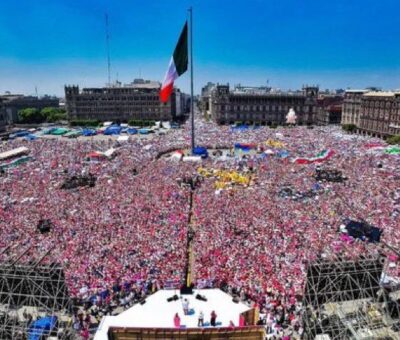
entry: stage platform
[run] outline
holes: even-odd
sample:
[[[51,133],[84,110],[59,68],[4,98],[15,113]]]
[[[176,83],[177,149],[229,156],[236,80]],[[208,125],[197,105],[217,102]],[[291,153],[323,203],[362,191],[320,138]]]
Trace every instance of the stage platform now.
[[[217,327],[229,327],[231,320],[235,326],[239,326],[239,315],[251,308],[242,302],[234,303],[231,296],[218,289],[202,289],[194,291],[193,295],[180,295],[179,290],[161,290],[150,296],[146,300],[145,304],[137,304],[116,316],[109,316],[103,317],[94,339],[97,340],[108,340],[107,334],[110,327],[155,328],[174,328],[174,317],[177,312],[181,320],[181,328],[198,328],[198,317],[201,310],[204,315],[204,322],[209,324],[211,311],[215,311],[217,315]],[[189,309],[193,313],[190,315],[184,315],[182,303],[184,299],[188,299],[189,303]],[[207,302],[196,299],[197,293],[207,298]],[[176,294],[179,298],[175,301],[168,302],[167,299],[172,297]],[[205,328],[212,327],[210,326],[205,326]]]

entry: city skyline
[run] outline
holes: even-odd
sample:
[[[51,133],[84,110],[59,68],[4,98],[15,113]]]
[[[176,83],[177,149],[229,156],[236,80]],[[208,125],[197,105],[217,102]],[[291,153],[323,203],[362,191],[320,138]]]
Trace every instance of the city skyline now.
[[[107,68],[104,13],[108,12],[110,25],[111,78],[127,83],[138,77],[162,81],[171,54],[190,5],[194,7],[194,62],[195,94],[209,81],[234,84],[265,85],[268,80],[271,87],[298,89],[304,84],[318,84],[322,88],[360,88],[375,86],[391,89],[400,89],[400,45],[397,40],[400,32],[396,16],[400,9],[400,4],[394,0],[384,0],[378,3],[370,0],[348,2],[341,0],[331,3],[319,3],[309,0],[303,1],[301,7],[296,0],[274,1],[220,1],[216,3],[209,1],[154,1],[151,5],[136,1],[123,1],[113,4],[109,1],[86,1],[82,4],[77,1],[63,1],[53,2],[46,0],[38,2],[24,0],[17,3],[6,1],[0,14],[0,94],[9,91],[16,93],[34,94],[36,85],[40,95],[46,94],[63,96],[64,84],[76,84],[82,87],[92,86],[101,87],[107,82]],[[181,90],[189,92],[189,76],[185,75],[175,83]]]

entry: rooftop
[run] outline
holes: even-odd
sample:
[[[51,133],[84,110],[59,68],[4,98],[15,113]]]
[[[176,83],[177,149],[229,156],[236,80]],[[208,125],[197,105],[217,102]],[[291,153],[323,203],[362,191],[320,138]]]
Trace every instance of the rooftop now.
[[[349,89],[344,92],[349,93],[366,93],[370,91],[371,90],[363,89]]]
[[[383,92],[368,92],[364,94],[365,96],[376,97],[392,97],[398,95],[400,95],[400,93],[396,92],[386,91],[388,92],[381,91]]]

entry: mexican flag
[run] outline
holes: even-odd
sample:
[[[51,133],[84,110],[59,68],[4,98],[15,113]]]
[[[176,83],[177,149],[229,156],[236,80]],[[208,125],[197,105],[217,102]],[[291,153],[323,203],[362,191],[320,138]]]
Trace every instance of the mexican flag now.
[[[334,151],[329,149],[328,150],[324,150],[319,153],[314,157],[310,158],[295,158],[294,161],[295,163],[300,164],[305,164],[318,163],[324,161],[328,159],[334,155]]]
[[[188,26],[187,21],[184,26],[173,54],[170,61],[161,89],[160,94],[160,98],[161,102],[166,103],[173,90],[174,81],[187,70],[188,66]]]

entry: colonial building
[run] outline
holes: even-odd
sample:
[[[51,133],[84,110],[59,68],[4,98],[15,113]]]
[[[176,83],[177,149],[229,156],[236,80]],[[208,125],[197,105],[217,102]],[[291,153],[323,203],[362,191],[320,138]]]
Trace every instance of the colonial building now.
[[[359,122],[361,106],[361,100],[363,95],[369,91],[367,90],[346,90],[345,92],[342,111],[341,122],[342,125],[347,124],[352,124],[358,126]]]
[[[7,124],[11,124],[19,122],[18,112],[23,109],[28,108],[35,108],[40,110],[46,107],[59,107],[59,99],[55,97],[47,96],[42,97],[30,96],[26,96],[19,94],[8,94],[0,95],[0,100],[3,104],[4,109],[5,113],[5,119]]]
[[[297,123],[302,124],[310,124],[314,122],[316,111],[316,104],[318,96],[319,87],[304,87],[302,91],[290,92],[275,92],[266,87],[249,87],[237,86],[231,91],[229,85],[216,85],[211,89],[209,97],[202,98],[207,101],[210,115],[213,120],[220,124],[231,124],[238,121],[243,122],[261,124],[281,124],[285,123],[287,114],[290,108],[294,108],[297,118]],[[205,103],[202,107],[207,105]]]
[[[132,119],[139,120],[160,120],[167,121],[176,120],[182,117],[187,111],[187,98],[177,89],[174,90],[168,102],[164,104],[160,101],[159,94],[161,84],[158,82],[139,79],[135,79],[131,84],[122,85],[118,83],[113,86],[100,88],[84,88],[80,93],[79,86],[65,86],[66,109],[70,119],[94,119],[102,121],[127,121]]]
[[[337,95],[325,95],[320,97],[317,101],[317,112],[316,116],[315,123],[319,125],[339,124],[341,123],[343,96]]]
[[[385,137],[393,135],[400,135],[400,93],[392,92],[367,92],[362,95],[361,102],[360,117],[358,126],[359,132],[379,137]]]

